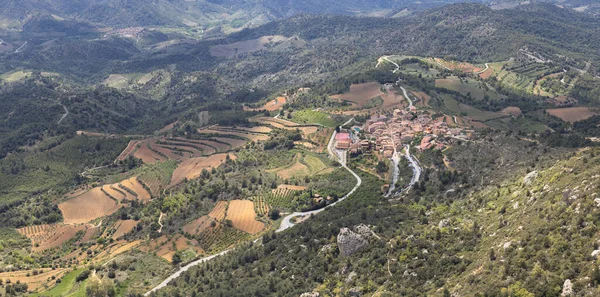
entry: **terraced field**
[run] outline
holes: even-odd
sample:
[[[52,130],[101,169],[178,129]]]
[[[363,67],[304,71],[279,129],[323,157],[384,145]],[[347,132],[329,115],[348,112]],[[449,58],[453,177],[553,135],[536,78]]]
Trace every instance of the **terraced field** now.
[[[264,125],[268,125],[280,129],[291,130],[295,130],[297,129],[301,131],[306,138],[309,135],[318,131],[318,126],[314,125],[303,125],[299,124],[289,121],[277,118],[267,117],[258,117],[249,119],[251,122],[255,122]]]
[[[7,283],[14,283],[18,282],[27,284],[29,290],[35,292],[42,288],[46,286],[52,287],[57,282],[55,281],[59,279],[65,275],[69,270],[68,268],[59,268],[57,269],[46,268],[42,269],[28,270],[23,270],[11,272],[6,272],[0,273],[0,279]]]
[[[56,224],[50,225],[47,224],[41,225],[30,226],[18,229],[16,230],[31,240],[33,246],[32,250],[35,252],[41,252],[53,248],[59,247],[75,237],[79,231],[84,231],[84,236],[78,241],[84,242],[89,240],[97,230],[98,228],[88,224],[82,225],[76,225]]]
[[[234,228],[228,227],[223,224],[217,224],[217,226],[209,228],[201,233],[198,237],[198,242],[202,249],[208,252],[212,252],[221,251],[231,247],[238,243],[246,240],[250,238],[250,235],[247,233]]]
[[[235,159],[235,155],[231,154],[223,153],[225,154],[218,154],[212,155],[208,157],[201,157],[188,159],[180,163],[173,173],[171,181],[171,186],[176,185],[186,180],[190,180],[199,177],[204,169],[210,170],[209,169],[218,167],[224,162],[225,162],[228,156],[233,160]]]
[[[283,210],[293,210],[296,195],[300,193],[301,191],[306,190],[306,187],[300,186],[285,185],[281,185],[277,188],[253,198],[256,213],[260,216],[267,216],[269,209],[273,208]]]
[[[209,216],[203,216],[187,224],[183,227],[183,231],[186,233],[193,235],[197,235],[209,228],[211,227],[212,221],[216,223],[214,219],[213,219]]]
[[[109,215],[119,209],[126,200],[137,200],[144,203],[149,202],[152,195],[138,179],[137,177],[132,177],[119,183],[105,185],[96,187],[77,196],[73,197],[65,196],[69,199],[59,204],[58,206],[62,213],[66,224],[77,224],[86,223],[101,217]]]
[[[118,220],[112,227],[116,230],[115,231],[110,238],[117,239],[128,233],[136,227],[138,223],[138,221],[132,220]]]

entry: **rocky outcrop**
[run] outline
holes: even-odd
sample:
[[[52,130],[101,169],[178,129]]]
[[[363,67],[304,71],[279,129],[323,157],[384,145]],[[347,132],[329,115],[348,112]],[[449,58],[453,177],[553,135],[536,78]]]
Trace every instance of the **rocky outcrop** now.
[[[300,297],[320,297],[320,293],[318,292],[308,292],[301,294]]]
[[[354,232],[347,228],[342,228],[339,233],[337,237],[337,244],[340,251],[341,255],[345,256],[349,256],[362,249],[368,246],[369,244],[368,240],[363,237],[363,236],[359,234]]]
[[[438,228],[442,229],[443,228],[450,226],[450,221],[447,219],[442,219],[438,224]]]
[[[375,236],[374,232],[366,225],[364,224],[360,224],[354,227],[354,232],[355,232],[367,240]]]
[[[533,171],[529,173],[524,177],[523,182],[526,186],[528,186],[532,184],[534,180],[538,177],[538,173],[537,171]]]
[[[572,284],[570,280],[571,279],[566,279],[563,285],[563,287],[562,291],[561,296],[569,296],[573,295],[573,291]]]

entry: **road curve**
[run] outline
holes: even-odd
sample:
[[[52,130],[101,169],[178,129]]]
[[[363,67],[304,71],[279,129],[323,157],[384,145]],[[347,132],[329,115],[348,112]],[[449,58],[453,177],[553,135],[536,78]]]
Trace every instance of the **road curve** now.
[[[411,99],[409,97],[405,88],[401,86],[399,87],[402,89],[404,97],[406,98],[409,104],[408,109],[409,107],[409,109],[413,107],[413,103]]]
[[[205,257],[192,262],[186,265],[171,275],[158,285],[143,295],[148,297],[150,294],[167,286],[169,282],[179,277],[184,272],[188,270],[192,267],[211,260],[215,258],[226,254],[235,248],[232,248],[217,254]],[[275,232],[281,232],[295,225],[291,222],[292,218],[299,216],[315,214],[325,210],[328,207],[306,212],[296,212],[284,217],[280,226]],[[362,180],[358,175],[344,164],[341,165],[347,170],[357,179],[357,183],[353,189],[343,197],[328,206],[332,206],[344,200],[355,192],[360,187]],[[332,158],[337,159],[337,158],[332,149],[333,140],[338,132],[334,131],[330,139],[328,146],[328,150],[332,157]],[[348,124],[354,119],[351,119],[342,125],[343,126]],[[253,241],[258,242],[258,239]]]
[[[354,188],[344,196],[337,201],[327,206],[327,207],[311,211],[303,212],[295,212],[284,217],[279,227],[275,232],[281,232],[285,230],[294,226],[291,220],[296,217],[317,214],[323,211],[327,208],[335,205],[344,200],[355,192],[359,188],[362,183],[362,179],[352,170],[345,165],[345,160],[340,160],[340,164],[349,172],[356,178],[357,182]],[[337,131],[333,131],[332,135],[328,144],[328,151],[333,159],[338,159],[338,157],[333,150],[333,144]],[[354,119],[350,119],[350,120],[342,125],[343,126],[348,124]]]
[[[60,106],[62,106],[65,112],[65,114],[63,114],[57,123],[57,125],[61,123],[69,114],[69,112],[65,105],[60,104]]]
[[[154,292],[167,286],[169,282],[177,278],[184,272],[188,270],[192,267],[208,261],[220,256],[224,255],[231,251],[231,249],[230,249],[217,254],[202,258],[190,263],[183,267],[173,274],[167,278],[162,282],[158,285],[143,295],[147,296]]]

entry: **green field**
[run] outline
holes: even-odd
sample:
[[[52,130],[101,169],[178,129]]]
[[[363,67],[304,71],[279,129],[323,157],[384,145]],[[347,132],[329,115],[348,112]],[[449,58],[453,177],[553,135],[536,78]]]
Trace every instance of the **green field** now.
[[[485,121],[496,118],[504,117],[505,115],[497,112],[485,111],[480,110],[473,107],[469,105],[463,104],[459,102],[450,95],[448,94],[441,94],[444,104],[445,109],[451,114],[458,115],[465,115],[472,119],[481,121]]]
[[[439,88],[443,88],[461,93],[463,95],[480,101],[485,100],[486,96],[491,100],[499,100],[500,96],[492,90],[486,90],[485,84],[471,78],[463,79],[462,80],[455,76],[451,76],[445,79],[436,79],[435,86]]]
[[[86,269],[81,268],[72,271],[63,276],[60,283],[50,290],[43,293],[30,295],[30,296],[37,297],[47,296],[50,297],[60,297],[67,296],[72,297],[85,296],[85,281],[82,283],[76,283],[76,277]]]
[[[307,110],[293,111],[291,120],[297,123],[302,124],[319,124],[328,127],[334,127],[342,123],[338,120],[333,119],[331,115],[325,112],[313,110],[305,109]]]

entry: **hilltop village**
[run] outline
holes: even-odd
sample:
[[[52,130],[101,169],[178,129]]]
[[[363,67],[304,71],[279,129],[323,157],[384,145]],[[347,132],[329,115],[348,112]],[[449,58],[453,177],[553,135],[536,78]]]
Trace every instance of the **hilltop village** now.
[[[373,115],[368,119],[363,127],[352,127],[350,130],[341,132],[336,135],[336,149],[343,150],[348,150],[351,154],[360,153],[369,153],[374,151],[380,153],[383,158],[391,158],[395,152],[401,151],[403,146],[417,140],[416,146],[418,150],[423,151],[433,148],[441,150],[449,146],[451,141],[456,140],[471,140],[474,134],[473,130],[456,127],[450,127],[444,121],[444,117],[433,118],[428,112],[417,110],[414,106],[406,110],[395,109],[392,116],[380,115],[382,114]]]

